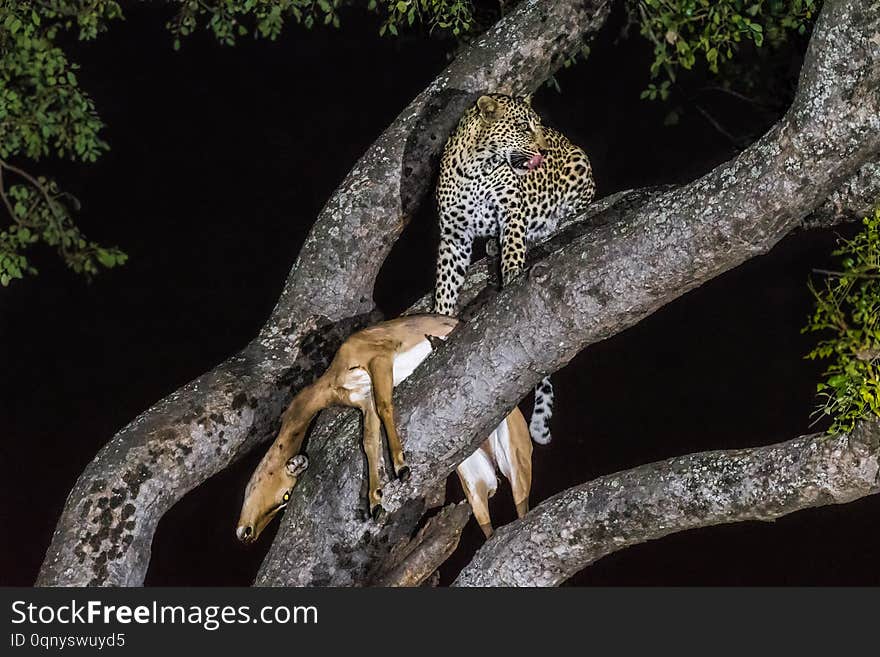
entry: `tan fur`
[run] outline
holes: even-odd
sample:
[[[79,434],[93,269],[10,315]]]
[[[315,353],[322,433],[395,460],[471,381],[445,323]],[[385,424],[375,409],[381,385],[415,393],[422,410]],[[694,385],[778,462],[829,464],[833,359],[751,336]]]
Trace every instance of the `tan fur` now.
[[[500,470],[510,482],[518,517],[521,518],[528,512],[532,473],[532,445],[528,427],[522,414],[516,406],[505,420],[509,436],[509,449],[497,452],[491,436],[477,450],[483,453],[491,464],[494,470]],[[488,505],[488,500],[496,490],[494,477],[483,478],[471,483],[465,476],[469,463],[480,455],[475,453],[457,469],[458,476],[479,525],[488,539],[493,532]]]
[[[427,336],[445,338],[457,324],[457,319],[442,315],[425,314],[404,317],[384,322],[354,334],[341,346],[327,370],[319,379],[296,395],[283,415],[281,430],[248,482],[236,534],[244,542],[254,542],[273,517],[286,505],[299,475],[308,466],[305,456],[300,454],[302,444],[311,421],[320,410],[335,405],[359,408],[364,416],[363,446],[368,460],[369,482],[368,495],[371,514],[381,512],[381,492],[378,469],[381,452],[381,426],[385,428],[396,476],[403,478],[409,475],[395,423],[392,398],[394,359],[405,355],[426,341]],[[525,421],[517,408],[506,418],[511,454],[500,459],[513,465],[514,499],[520,516],[527,510],[531,476],[531,444]],[[487,536],[492,533],[486,503],[489,486],[481,491],[465,489],[481,527],[488,524]],[[498,456],[489,444],[487,457],[498,468]],[[363,394],[365,379],[369,385],[369,394]],[[492,437],[480,449],[486,449]]]

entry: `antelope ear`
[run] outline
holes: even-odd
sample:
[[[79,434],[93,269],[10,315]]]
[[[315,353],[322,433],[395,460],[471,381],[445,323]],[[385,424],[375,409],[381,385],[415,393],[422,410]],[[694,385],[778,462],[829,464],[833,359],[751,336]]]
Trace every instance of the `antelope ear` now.
[[[309,462],[307,456],[303,454],[298,454],[289,459],[286,464],[286,472],[291,476],[297,477],[309,467]]]
[[[522,102],[523,102],[530,107],[531,107],[532,103],[532,93],[529,93],[521,97]]]
[[[496,100],[495,100],[489,96],[484,95],[479,98],[477,102],[481,117],[485,122],[490,122],[498,118],[500,108]]]

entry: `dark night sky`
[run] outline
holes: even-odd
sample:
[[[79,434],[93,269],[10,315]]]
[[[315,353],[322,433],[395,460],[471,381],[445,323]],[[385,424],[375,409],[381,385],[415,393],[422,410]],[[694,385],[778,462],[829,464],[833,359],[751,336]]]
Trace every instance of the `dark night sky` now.
[[[80,223],[92,238],[119,245],[131,255],[129,264],[88,284],[62,268],[48,253],[37,254],[41,275],[0,291],[0,525],[0,584],[30,585],[36,574],[68,491],[97,450],[136,414],[244,346],[267,318],[301,242],[324,201],[370,143],[443,67],[449,44],[420,38],[379,39],[375,20],[358,13],[346,14],[341,31],[289,29],[277,43],[243,41],[235,49],[223,48],[201,34],[173,53],[161,10],[133,6],[124,21],[93,44],[77,45],[72,53],[83,66],[80,82],[91,92],[106,123],[111,152],[89,167],[59,166],[52,170],[83,203]],[[785,440],[807,431],[819,367],[802,359],[811,339],[798,333],[811,307],[805,283],[811,268],[827,265],[835,236],[829,231],[791,235],[773,251],[690,293],[619,336],[589,348],[558,374],[553,444],[535,449],[533,504],[569,486],[603,474],[694,450],[755,446]],[[880,584],[880,498],[795,514],[771,524],[750,523],[688,532],[616,553],[575,577],[575,584]],[[693,111],[675,128],[662,127],[667,107],[638,100],[646,81],[650,50],[639,37],[615,43],[619,16],[585,62],[558,75],[564,93],[542,88],[534,103],[547,120],[585,147],[593,162],[600,195],[647,184],[685,182],[736,154],[728,141]],[[241,548],[232,535],[244,485],[260,454],[255,454],[187,496],[161,521],[147,584],[249,584],[274,531],[254,549]],[[376,299],[388,314],[398,312],[431,287],[436,217],[428,203],[393,251],[380,276]],[[699,101],[735,130],[759,133],[774,119],[734,99],[711,93]],[[472,521],[457,553],[444,567],[443,580],[449,581],[483,540]],[[496,525],[514,516],[508,489],[503,487],[492,503]],[[450,496],[461,498],[458,482],[452,482]]]

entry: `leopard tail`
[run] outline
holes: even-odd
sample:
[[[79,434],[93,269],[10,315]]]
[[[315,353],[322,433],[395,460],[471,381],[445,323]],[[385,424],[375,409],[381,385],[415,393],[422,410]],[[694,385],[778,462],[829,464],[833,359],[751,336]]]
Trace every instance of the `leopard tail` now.
[[[549,377],[546,377],[536,386],[534,394],[534,406],[529,427],[530,435],[535,442],[544,445],[548,444],[552,439],[550,428],[550,422],[552,417],[554,397],[553,387]]]

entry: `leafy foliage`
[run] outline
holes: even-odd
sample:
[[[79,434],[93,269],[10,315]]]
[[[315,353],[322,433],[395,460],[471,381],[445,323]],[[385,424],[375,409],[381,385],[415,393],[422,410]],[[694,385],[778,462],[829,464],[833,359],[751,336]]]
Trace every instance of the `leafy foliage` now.
[[[776,45],[786,40],[788,32],[795,31],[803,35],[818,9],[819,0],[637,0],[636,5],[641,34],[654,44],[654,59],[649,70],[654,78],[664,76],[674,84],[679,69],[691,70],[698,61],[703,61],[713,73],[719,73],[719,66],[733,58],[741,43],[751,42],[759,48],[766,42]]]
[[[208,27],[222,44],[233,45],[238,37],[250,35],[275,40],[280,35],[285,21],[292,20],[308,29],[318,25],[341,26],[340,10],[346,6],[366,5],[367,9],[384,17],[379,33],[397,36],[402,29],[422,26],[431,32],[438,30],[461,37],[478,29],[480,24],[475,17],[475,8],[471,0],[368,0],[360,3],[353,0],[182,0],[178,14],[167,24],[174,37],[174,49],[180,48],[182,38],[191,34],[202,24]]]
[[[811,280],[809,287],[816,300],[816,309],[803,331],[829,334],[806,357],[810,359],[831,359],[823,375],[824,381],[816,386],[822,402],[815,414],[831,417],[832,423],[828,432],[834,434],[850,431],[858,420],[880,415],[880,208],[873,215],[863,220],[863,228],[852,240],[844,240],[833,255],[841,257],[841,272],[822,272],[825,276],[818,288]]]
[[[28,158],[36,163],[49,155],[81,162],[94,162],[109,146],[98,136],[103,125],[96,113],[92,99],[80,88],[75,73],[78,68],[54,42],[61,30],[75,30],[80,39],[91,39],[106,28],[107,21],[121,16],[119,5],[112,1],[96,0],[87,4],[60,0],[41,2],[3,0],[0,6],[0,196],[10,224],[0,231],[0,286],[37,271],[25,254],[28,248],[40,242],[56,249],[69,267],[77,272],[89,275],[97,273],[99,266],[110,267],[125,262],[125,255],[116,248],[105,248],[87,240],[75,225],[71,212],[79,206],[76,199],[60,190],[54,181],[31,174],[9,162],[15,158]],[[8,175],[18,180],[17,184],[7,185]]]
[[[108,268],[126,263],[127,256],[117,248],[105,248],[94,242],[87,240],[72,220],[71,211],[79,206],[75,198],[60,191],[56,183],[42,177],[34,178],[21,170],[21,175],[28,183],[12,185],[2,193],[8,214],[13,218],[12,224],[0,232],[0,285],[7,286],[12,280],[23,278],[25,273],[33,274],[38,273],[23,252],[38,241],[56,249],[66,263],[73,271],[90,276],[99,272],[99,265]]]
[[[252,35],[273,40],[280,36],[285,19],[291,19],[309,29],[317,24],[340,26],[338,11],[343,2],[339,0],[182,0],[177,15],[166,25],[174,36],[174,48],[179,50],[182,38],[191,34],[202,24],[206,25],[220,42],[226,45],[234,45],[238,37]]]
[[[383,0],[370,0],[369,5],[370,10],[385,12],[386,18],[380,30],[381,35],[387,31],[393,35],[397,35],[399,26],[410,26],[420,24],[432,31],[437,28],[450,31],[455,36],[466,35],[477,27],[478,23],[475,19],[474,6],[470,0]]]

